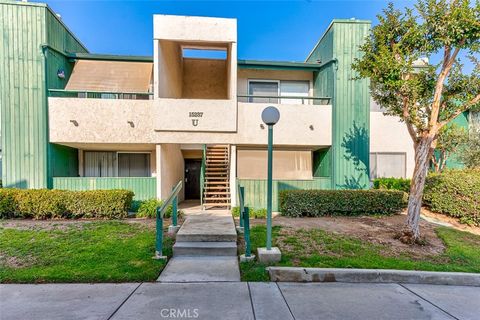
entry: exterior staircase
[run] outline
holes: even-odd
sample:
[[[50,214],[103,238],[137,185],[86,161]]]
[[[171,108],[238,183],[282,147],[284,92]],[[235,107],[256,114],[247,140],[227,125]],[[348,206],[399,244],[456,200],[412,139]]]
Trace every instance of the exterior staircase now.
[[[210,145],[206,147],[205,158],[205,168],[202,195],[202,203],[204,209],[211,208],[217,208],[230,209],[231,202],[230,193],[230,181],[229,177],[230,167],[230,158],[229,151],[230,149],[228,145]]]
[[[216,210],[209,213],[203,212],[199,214],[188,216],[180,229],[176,235],[176,241],[173,247],[173,257],[162,272],[157,281],[164,282],[216,282],[232,281],[236,282],[240,281],[240,276],[237,255],[237,235],[233,219],[229,211],[225,210]]]

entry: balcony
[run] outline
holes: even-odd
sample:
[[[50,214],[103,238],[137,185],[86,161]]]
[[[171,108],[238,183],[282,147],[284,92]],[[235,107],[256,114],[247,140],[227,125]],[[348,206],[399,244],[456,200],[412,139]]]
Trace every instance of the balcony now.
[[[50,142],[69,145],[83,143],[114,144],[200,143],[202,144],[217,143],[260,145],[265,144],[267,131],[261,121],[261,112],[268,105],[275,105],[281,111],[281,119],[276,126],[275,143],[286,146],[331,146],[332,111],[329,97],[265,96],[238,96],[239,103],[235,100],[203,99],[183,99],[161,98],[152,99],[150,94],[50,90],[49,105],[49,126]]]
[[[83,91],[73,90],[53,89],[49,89],[49,97],[68,98],[74,98],[107,99],[117,99],[140,100],[149,100],[153,99],[153,93],[149,92],[118,92],[96,91]]]
[[[288,104],[293,105],[297,104],[302,105],[331,105],[331,97],[324,97],[302,96],[282,96],[274,95],[270,96],[264,95],[237,95],[238,99],[238,102],[247,103],[257,103]]]

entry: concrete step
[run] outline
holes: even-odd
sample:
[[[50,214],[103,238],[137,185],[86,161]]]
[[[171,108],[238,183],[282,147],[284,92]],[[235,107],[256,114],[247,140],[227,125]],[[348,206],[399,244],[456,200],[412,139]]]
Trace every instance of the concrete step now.
[[[214,216],[206,214],[199,214],[201,215],[191,216],[186,219],[176,236],[176,242],[199,242],[203,241],[208,242],[236,242],[237,239],[237,235],[234,222],[232,216]],[[208,206],[212,206],[214,204],[208,204]],[[226,204],[221,204],[222,206],[226,206]]]
[[[237,246],[235,242],[177,242],[173,245],[173,254],[176,258],[176,256],[237,256]]]
[[[230,256],[226,257],[222,256],[197,256],[195,257],[182,256],[178,257],[175,257],[169,261],[166,267],[161,274],[157,281],[162,282],[227,282],[225,281],[233,282],[240,281],[240,275],[237,257]]]

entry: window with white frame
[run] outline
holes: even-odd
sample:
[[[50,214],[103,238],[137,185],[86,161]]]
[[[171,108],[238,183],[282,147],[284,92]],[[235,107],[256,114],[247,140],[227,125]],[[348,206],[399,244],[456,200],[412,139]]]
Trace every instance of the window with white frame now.
[[[370,153],[370,179],[385,177],[404,178],[406,177],[406,153]]]
[[[309,97],[310,86],[309,81],[283,80],[267,80],[253,79],[248,81],[248,94],[255,97],[249,97],[249,102],[260,103],[272,103],[293,104],[308,104],[308,99],[302,99],[302,97]]]

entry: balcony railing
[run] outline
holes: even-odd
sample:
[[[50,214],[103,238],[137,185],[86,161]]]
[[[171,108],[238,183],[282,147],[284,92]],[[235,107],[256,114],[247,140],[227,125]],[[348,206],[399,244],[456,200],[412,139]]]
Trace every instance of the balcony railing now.
[[[108,99],[119,99],[142,100],[148,100],[153,99],[153,93],[137,92],[117,92],[95,91],[83,91],[73,90],[53,89],[49,89],[49,97],[74,98],[85,98]]]
[[[253,103],[263,103],[286,104],[299,104],[306,105],[304,104],[323,105],[328,105],[332,102],[330,97],[298,96],[277,96],[255,95],[237,95],[238,102]]]

